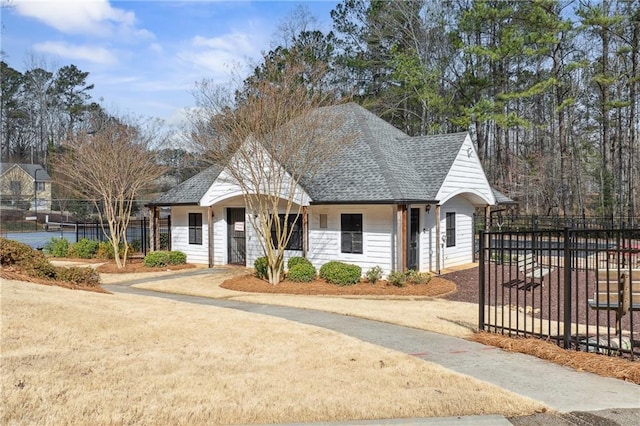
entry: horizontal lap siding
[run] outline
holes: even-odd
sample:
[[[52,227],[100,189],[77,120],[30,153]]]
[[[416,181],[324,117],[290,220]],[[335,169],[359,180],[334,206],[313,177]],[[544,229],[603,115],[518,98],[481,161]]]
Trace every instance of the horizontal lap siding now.
[[[309,248],[308,259],[318,268],[330,261],[341,261],[355,264],[361,267],[363,274],[372,267],[379,266],[383,269],[385,275],[391,271],[392,237],[393,210],[391,206],[355,206],[333,206],[329,207],[315,206],[310,209],[309,222]],[[341,217],[343,213],[363,214],[363,254],[341,253]],[[319,222],[320,214],[327,214],[327,229],[320,229]]]
[[[493,200],[493,195],[492,190],[488,182],[481,165],[473,148],[471,140],[468,136],[460,150],[444,182],[437,195],[437,199],[442,200],[446,200],[452,194],[460,193],[461,191],[470,192],[476,192],[483,195],[487,200]]]
[[[446,234],[446,212],[454,212],[456,215],[456,245],[452,247],[444,247],[444,264],[440,266],[445,268],[472,262],[473,230],[473,226],[472,219],[474,210],[474,206],[461,197],[457,197],[444,204],[441,209],[441,232]]]
[[[197,264],[208,264],[208,231],[207,208],[194,207],[172,207],[171,212],[172,227],[171,238],[171,244],[172,250],[180,251],[186,254],[188,263]],[[188,213],[202,213],[202,245],[189,244],[188,223]]]

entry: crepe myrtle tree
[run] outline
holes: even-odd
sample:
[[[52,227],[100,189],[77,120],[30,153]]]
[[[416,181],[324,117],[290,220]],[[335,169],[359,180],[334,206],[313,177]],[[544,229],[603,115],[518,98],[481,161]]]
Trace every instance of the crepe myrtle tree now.
[[[342,117],[328,116],[327,106],[337,103],[336,95],[323,87],[324,67],[320,64],[299,63],[293,55],[275,63],[265,59],[265,64],[261,66],[259,75],[245,80],[238,91],[234,92],[224,87],[204,81],[198,84],[194,92],[199,108],[192,118],[191,138],[195,146],[210,162],[225,166],[220,178],[238,186],[244,199],[249,221],[257,234],[268,265],[268,279],[271,284],[278,284],[282,277],[285,249],[294,231],[289,218],[299,219],[306,196],[300,185],[331,163],[350,141],[350,137],[336,130],[341,129]],[[284,220],[280,220],[279,215],[284,215]]]
[[[151,183],[163,173],[163,169],[156,161],[156,152],[151,149],[153,145],[161,142],[160,123],[138,119],[109,117],[102,112],[91,116],[84,128],[77,130],[68,137],[54,158],[54,180],[60,185],[68,188],[80,197],[91,201],[98,212],[99,221],[104,234],[113,247],[115,261],[118,268],[123,268],[126,264],[128,254],[127,231],[136,196],[143,188]]]

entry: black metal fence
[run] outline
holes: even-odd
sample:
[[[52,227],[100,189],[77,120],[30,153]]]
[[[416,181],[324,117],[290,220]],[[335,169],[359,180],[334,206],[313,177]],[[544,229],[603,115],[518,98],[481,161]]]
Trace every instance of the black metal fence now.
[[[491,213],[488,219],[490,223],[486,224],[484,215],[475,215],[474,220],[477,230],[484,229],[494,231],[514,231],[537,230],[554,230],[567,228],[574,229],[632,229],[640,227],[640,217],[592,216],[550,216],[528,215],[504,214],[500,211],[496,211]]]
[[[564,230],[479,232],[479,276],[480,280],[479,327],[483,330],[517,336],[537,336],[554,340],[566,348],[609,354],[620,354],[639,360],[640,352],[640,229],[594,230],[565,228]]]
[[[131,220],[127,229],[127,242],[133,247],[134,251],[146,255],[150,250],[150,226],[148,218],[137,219]],[[77,241],[84,238],[95,241],[106,241],[107,238],[99,221],[90,223],[74,223]],[[171,217],[160,219],[159,228],[159,250],[171,250]],[[106,224],[105,229],[108,233],[108,228]]]

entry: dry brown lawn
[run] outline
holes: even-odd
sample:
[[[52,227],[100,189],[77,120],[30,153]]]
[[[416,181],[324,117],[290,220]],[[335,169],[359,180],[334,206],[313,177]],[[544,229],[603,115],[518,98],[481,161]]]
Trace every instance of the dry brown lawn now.
[[[3,279],[0,289],[2,347],[1,358],[2,402],[0,424],[190,424],[305,422],[403,417],[456,416],[475,414],[527,415],[544,408],[541,404],[410,356],[382,348],[320,328],[297,324],[281,319],[219,308],[193,305],[147,297],[90,293]]]

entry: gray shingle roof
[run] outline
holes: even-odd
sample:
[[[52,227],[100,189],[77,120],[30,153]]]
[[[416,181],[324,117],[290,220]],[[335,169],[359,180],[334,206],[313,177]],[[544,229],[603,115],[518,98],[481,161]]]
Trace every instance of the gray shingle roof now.
[[[351,142],[337,159],[321,168],[320,172],[309,182],[302,182],[314,203],[357,203],[419,201],[433,201],[466,137],[466,133],[457,133],[449,135],[410,137],[359,105],[352,103],[331,107],[328,116],[335,114],[336,119],[345,120],[341,130],[347,138],[352,138]]]
[[[432,136],[411,137],[357,104],[350,103],[320,109],[328,122],[338,122],[342,125],[337,129],[332,127],[326,134],[336,141],[350,140],[337,158],[323,162],[314,177],[301,180],[301,184],[315,204],[330,203],[352,203],[433,202],[466,137],[467,133],[460,133]],[[151,205],[197,204],[222,170],[220,166],[213,166],[179,185],[153,201]]]
[[[496,199],[497,204],[518,204],[518,203],[501,192],[494,188],[492,188],[494,196]]]
[[[0,163],[0,174],[3,174],[13,166],[15,165],[21,168],[26,172],[33,178],[36,178],[36,170],[38,170],[37,174],[37,182],[46,182],[51,181],[51,178],[43,167],[39,164],[12,163]]]
[[[186,180],[170,190],[155,199],[148,204],[152,206],[181,205],[197,205],[201,199],[222,171],[223,167],[219,165],[213,165],[192,177]]]

